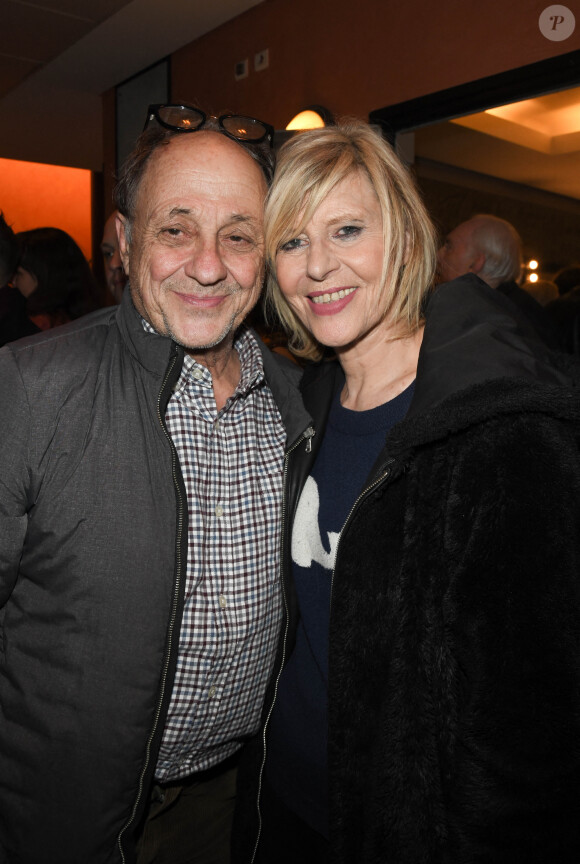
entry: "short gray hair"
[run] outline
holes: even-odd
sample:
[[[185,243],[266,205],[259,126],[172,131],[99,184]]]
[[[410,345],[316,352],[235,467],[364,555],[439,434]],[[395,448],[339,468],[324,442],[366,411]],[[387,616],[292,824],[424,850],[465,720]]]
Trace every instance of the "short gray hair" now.
[[[512,224],[505,220],[490,214],[477,214],[469,221],[474,223],[472,234],[472,243],[477,252],[484,254],[485,262],[483,269],[477,274],[493,288],[497,288],[502,283],[510,281],[519,281],[522,268],[522,239]]]

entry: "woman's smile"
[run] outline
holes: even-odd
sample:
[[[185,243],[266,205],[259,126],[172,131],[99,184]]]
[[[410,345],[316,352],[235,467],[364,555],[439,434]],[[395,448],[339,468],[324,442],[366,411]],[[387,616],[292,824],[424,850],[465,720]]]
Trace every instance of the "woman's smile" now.
[[[317,315],[332,315],[341,312],[353,298],[358,287],[354,286],[346,288],[334,289],[323,292],[312,292],[307,296],[313,306],[313,313]]]

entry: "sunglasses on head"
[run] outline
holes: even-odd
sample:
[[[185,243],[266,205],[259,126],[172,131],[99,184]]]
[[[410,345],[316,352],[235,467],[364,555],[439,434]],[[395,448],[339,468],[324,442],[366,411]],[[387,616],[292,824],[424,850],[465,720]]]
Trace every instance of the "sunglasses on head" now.
[[[163,127],[174,131],[186,133],[198,131],[204,127],[209,117],[199,109],[190,106],[177,104],[155,104],[149,106],[144,130],[154,120]],[[243,143],[258,144],[267,139],[271,147],[273,143],[274,128],[268,124],[255,118],[234,114],[226,114],[219,117],[211,117],[216,120],[224,134],[237,141]]]

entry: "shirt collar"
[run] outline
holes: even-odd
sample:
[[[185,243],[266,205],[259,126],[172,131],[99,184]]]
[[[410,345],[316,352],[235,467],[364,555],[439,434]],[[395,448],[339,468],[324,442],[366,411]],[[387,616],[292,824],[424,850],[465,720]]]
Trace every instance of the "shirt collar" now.
[[[262,354],[252,333],[247,327],[242,326],[239,330],[234,341],[234,348],[237,352],[240,359],[241,371],[240,380],[235,392],[234,396],[243,396],[264,380],[264,370]],[[202,386],[212,387],[211,375],[207,367],[195,360],[189,354],[185,353],[181,376],[174,389],[179,390],[186,386],[188,382],[194,381]],[[141,317],[143,329],[148,333],[159,335],[149,322]]]

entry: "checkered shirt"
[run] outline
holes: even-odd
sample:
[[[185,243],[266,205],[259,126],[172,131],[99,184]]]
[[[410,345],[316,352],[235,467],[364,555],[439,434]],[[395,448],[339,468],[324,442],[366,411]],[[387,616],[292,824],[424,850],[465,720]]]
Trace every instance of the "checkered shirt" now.
[[[286,435],[279,411],[264,377],[261,353],[253,336],[244,329],[234,344],[241,362],[241,378],[236,391],[219,413],[216,408],[210,371],[185,354],[184,366],[166,410],[166,423],[177,452],[187,493],[188,513],[188,548],[184,612],[181,628],[176,676],[156,769],[157,781],[169,782],[215,765],[239,749],[242,739],[258,730],[265,689],[272,670],[281,621],[282,602],[279,575],[279,554],[283,464]]]

